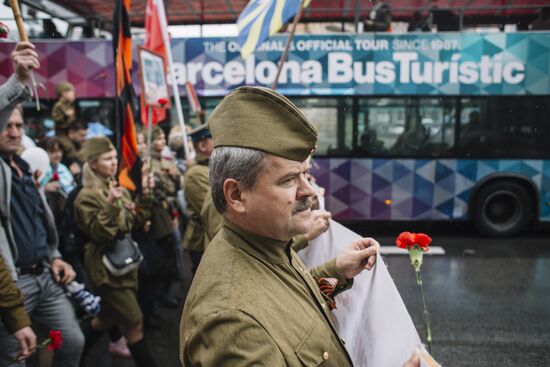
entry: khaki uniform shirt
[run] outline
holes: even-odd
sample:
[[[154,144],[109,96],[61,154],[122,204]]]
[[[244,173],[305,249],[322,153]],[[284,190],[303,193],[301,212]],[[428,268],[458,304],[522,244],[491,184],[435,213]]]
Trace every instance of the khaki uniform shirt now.
[[[204,230],[201,223],[200,214],[206,195],[209,189],[208,166],[208,158],[203,156],[198,156],[196,164],[192,166],[185,172],[184,179],[184,184],[183,188],[189,217],[189,222],[186,229],[183,240],[183,248],[190,251],[204,251]]]
[[[151,172],[159,175],[160,183],[160,187],[168,198],[173,198],[174,202],[176,199],[177,191],[180,187],[180,181],[181,173],[178,168],[176,164],[172,160],[162,156],[158,153],[153,153],[151,161]],[[175,175],[171,175],[170,171],[179,172]]]
[[[351,284],[336,267],[335,260],[308,271],[288,243],[257,236],[236,227],[224,219],[224,226],[212,241],[204,254],[187,297],[180,326],[180,359],[184,366],[218,366],[327,366],[343,367],[353,365],[333,325],[332,316],[315,280],[324,277],[334,277],[339,280],[338,291],[346,290]]]
[[[71,162],[79,161],[78,150],[74,142],[69,139],[66,133],[60,133],[56,135],[63,153],[63,162]]]
[[[116,237],[120,237],[143,224],[150,214],[148,208],[150,204],[144,200],[137,203],[136,211],[131,211],[125,208],[132,202],[129,191],[125,190],[122,198],[123,208],[117,205],[109,204],[107,200],[108,194],[108,188],[106,183],[102,190],[84,187],[78,194],[74,204],[75,208],[75,219],[77,225],[87,238],[85,249],[85,269],[94,288],[105,284],[115,288],[137,288],[137,269],[121,276],[113,276],[102,263],[104,248],[113,242]]]
[[[223,226],[223,219],[222,215],[218,212],[214,205],[212,197],[210,188],[209,188],[205,197],[203,205],[200,214],[200,219],[203,227],[204,233],[204,248],[206,249],[209,244],[214,237]]]
[[[0,315],[5,326],[9,333],[12,334],[24,327],[31,325],[31,322],[24,308],[24,298],[22,293],[16,286],[11,275],[11,272],[6,263],[2,255],[0,255]]]

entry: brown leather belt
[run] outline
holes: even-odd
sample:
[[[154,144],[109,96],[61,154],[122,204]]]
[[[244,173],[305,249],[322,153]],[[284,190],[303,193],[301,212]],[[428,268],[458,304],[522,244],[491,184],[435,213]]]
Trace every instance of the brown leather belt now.
[[[44,266],[41,264],[34,264],[36,265],[21,267],[17,267],[17,271],[19,275],[35,275],[33,276],[41,275],[44,271]]]

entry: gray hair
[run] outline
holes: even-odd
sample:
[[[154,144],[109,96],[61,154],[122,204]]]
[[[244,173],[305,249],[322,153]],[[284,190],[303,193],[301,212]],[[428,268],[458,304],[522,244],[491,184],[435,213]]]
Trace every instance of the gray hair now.
[[[266,153],[254,149],[235,147],[216,147],[211,155],[209,163],[209,177],[213,201],[217,211],[223,214],[227,207],[227,203],[224,194],[223,186],[226,179],[232,178],[238,181],[243,189],[252,189],[256,182],[257,177],[264,165]]]

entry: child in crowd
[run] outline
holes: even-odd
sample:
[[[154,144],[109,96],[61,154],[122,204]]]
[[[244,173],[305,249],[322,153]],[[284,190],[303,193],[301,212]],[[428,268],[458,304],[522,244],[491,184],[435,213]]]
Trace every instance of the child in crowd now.
[[[70,83],[65,81],[60,83],[56,87],[56,92],[59,99],[55,104],[52,110],[52,119],[54,120],[56,133],[60,130],[66,130],[76,119],[77,115],[75,101],[76,98],[74,86]]]
[[[46,192],[60,191],[65,197],[76,187],[75,182],[73,177],[67,166],[60,162],[62,161],[63,155],[58,139],[55,137],[50,137],[45,139],[42,145],[48,154],[50,161],[50,165],[48,169],[45,173],[40,183],[42,187],[44,187]]]

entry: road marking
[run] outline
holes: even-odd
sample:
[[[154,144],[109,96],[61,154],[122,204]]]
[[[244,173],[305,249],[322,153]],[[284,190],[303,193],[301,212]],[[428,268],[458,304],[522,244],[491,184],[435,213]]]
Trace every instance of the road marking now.
[[[408,255],[408,251],[404,249],[399,248],[395,246],[381,246],[380,253],[383,255]],[[445,255],[445,251],[442,247],[438,246],[430,246],[430,249],[428,253],[425,254],[429,255]]]

